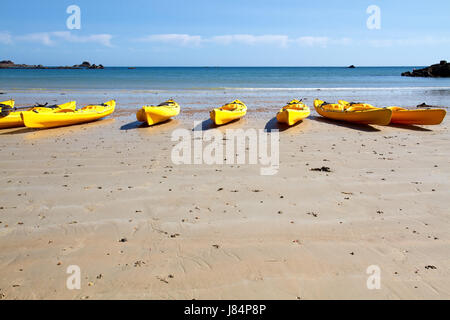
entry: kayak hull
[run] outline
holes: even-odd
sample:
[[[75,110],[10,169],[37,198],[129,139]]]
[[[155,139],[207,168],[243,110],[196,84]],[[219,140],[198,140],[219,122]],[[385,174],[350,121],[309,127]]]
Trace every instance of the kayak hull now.
[[[115,109],[115,101],[112,100],[104,104],[104,106],[94,105],[87,106],[79,110],[74,110],[66,109],[51,113],[47,112],[36,112],[32,111],[22,112],[22,116],[25,126],[31,128],[50,128],[66,126],[91,122],[107,116],[113,113]]]
[[[41,112],[45,112],[52,113],[56,110],[49,108],[41,107],[37,107],[31,109],[27,111],[18,111],[12,112],[7,116],[0,119],[0,129],[21,127],[25,126],[21,116],[22,112],[28,112],[34,110]],[[55,109],[58,110],[65,109],[69,109],[74,110],[76,107],[76,102],[73,101],[65,104],[59,105],[59,109]],[[14,107],[14,103],[9,106]],[[6,103],[0,102],[3,104],[8,104]]]
[[[145,106],[141,109],[137,111],[136,116],[137,120],[141,122],[146,122],[149,126],[157,124],[168,120],[180,114],[180,107],[177,103],[173,103],[173,106]]]
[[[391,123],[395,124],[416,125],[437,125],[441,124],[444,119],[446,115],[446,110],[440,109],[429,109],[407,110],[400,110],[396,111],[394,108],[392,116]]]
[[[4,117],[0,117],[0,129],[11,128],[23,126],[23,123],[20,117],[20,112],[11,112],[10,114]],[[7,106],[14,107],[16,101],[12,100],[7,100],[9,101],[4,101],[0,102],[0,104],[6,105]]]
[[[446,110],[442,109],[421,109],[411,110],[399,107],[392,106],[386,108],[392,111],[391,123],[394,124],[417,125],[437,125],[441,124],[444,119],[446,115]],[[351,104],[343,100],[339,100],[339,104],[344,105],[348,110],[352,109],[357,110],[381,110],[381,108],[377,108],[369,104],[363,103]]]
[[[319,107],[316,107],[316,111],[322,116],[334,120],[343,121],[360,124],[388,125],[391,121],[392,111],[388,109],[374,110],[361,111],[349,112],[331,111],[327,111]]]
[[[20,115],[21,112],[11,112],[8,116],[2,117],[0,119],[0,129],[15,128],[19,127],[23,127],[24,125]]]
[[[323,106],[323,102],[317,99],[314,103],[315,110],[322,116],[329,119],[354,123],[361,124],[388,125],[390,124],[392,115],[392,110],[386,108],[382,109],[373,109],[353,111],[345,111],[344,105],[338,104],[333,104],[329,105],[331,109],[327,109],[327,105]]]
[[[210,119],[217,125],[223,125],[239,119],[245,116],[247,112],[243,111],[239,112],[226,110],[216,109],[214,109],[210,114]]]
[[[210,117],[211,121],[213,121],[215,125],[223,125],[239,119],[245,116],[247,112],[247,108],[245,104],[238,100],[232,102],[225,105],[220,108],[213,109],[210,113]]]
[[[15,101],[13,100],[6,100],[8,101],[4,101],[0,102],[0,104],[6,105],[12,107],[14,107],[15,103]]]
[[[277,121],[281,123],[287,124],[288,126],[292,126],[310,116],[310,112],[311,111],[307,110],[282,109],[277,115]]]

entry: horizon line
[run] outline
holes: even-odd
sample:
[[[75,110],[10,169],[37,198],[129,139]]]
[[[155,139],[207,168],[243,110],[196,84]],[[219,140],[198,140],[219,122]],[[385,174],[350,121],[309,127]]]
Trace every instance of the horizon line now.
[[[322,68],[347,68],[352,69],[347,65],[334,65],[336,66],[328,65],[322,65],[288,66],[272,65],[262,66],[237,66],[205,65],[204,66],[198,65],[133,65],[124,66],[118,65],[102,65],[106,68],[159,68],[157,67],[164,68],[307,68],[311,67]],[[427,65],[355,65],[355,68],[361,68],[384,67],[397,67],[401,68],[416,67],[424,67]],[[45,67],[62,67],[60,66],[55,66],[49,65]]]

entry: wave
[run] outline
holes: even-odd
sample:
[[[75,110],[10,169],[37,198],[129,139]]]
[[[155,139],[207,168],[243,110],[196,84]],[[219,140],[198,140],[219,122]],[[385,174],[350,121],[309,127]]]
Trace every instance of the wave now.
[[[152,90],[142,90],[136,89],[132,91],[135,93],[145,93],[186,91],[191,92],[195,91],[199,92],[224,91],[248,91],[252,92],[257,91],[277,91],[281,92],[286,91],[385,91],[402,90],[406,91],[411,90],[450,90],[450,87],[427,87],[421,86],[423,87],[318,87],[314,88],[304,87],[288,87],[284,88],[276,87],[211,87],[177,88],[164,88]]]
[[[328,87],[312,88],[262,88],[264,87],[258,88],[249,88],[227,87],[222,88],[211,88],[208,90],[220,90],[251,91],[375,91],[398,90],[450,90],[450,87],[340,87],[332,88]]]
[[[424,86],[420,87],[319,87],[315,88],[301,87],[282,88],[278,87],[274,88],[268,87],[211,87],[177,88],[165,88],[150,90],[144,90],[134,89],[132,93],[142,93],[187,92],[203,92],[226,91],[260,92],[267,91],[279,92],[306,91],[396,91],[403,90],[401,91],[422,90],[450,90],[450,87],[429,87]],[[124,89],[120,89],[116,91],[121,91]]]

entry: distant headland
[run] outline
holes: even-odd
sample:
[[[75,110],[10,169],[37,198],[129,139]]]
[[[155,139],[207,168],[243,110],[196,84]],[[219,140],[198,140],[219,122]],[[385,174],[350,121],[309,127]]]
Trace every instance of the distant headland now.
[[[2,60],[4,61],[0,61],[0,69],[104,69],[104,66],[101,64],[98,65],[94,64],[89,63],[91,62],[85,61],[79,65],[67,66],[49,67],[41,65],[16,64],[12,61],[8,60]]]

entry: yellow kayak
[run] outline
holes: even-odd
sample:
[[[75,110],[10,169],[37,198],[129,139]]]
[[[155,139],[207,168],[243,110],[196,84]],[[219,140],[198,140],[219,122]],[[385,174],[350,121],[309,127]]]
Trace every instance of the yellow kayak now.
[[[232,101],[234,102],[226,104],[220,108],[217,108],[211,111],[210,116],[211,120],[217,125],[221,125],[226,124],[234,120],[239,119],[245,116],[247,112],[247,107],[244,103],[239,100]]]
[[[391,109],[392,113],[391,123],[395,124],[418,125],[437,125],[441,124],[444,119],[446,115],[446,110],[442,109],[421,109],[411,110],[399,107],[387,107],[387,109]],[[352,104],[343,100],[340,100],[339,103],[352,107],[363,108],[374,110],[379,110],[381,109],[368,104],[361,103],[357,104]]]
[[[10,107],[14,107],[15,103],[15,101],[13,100],[8,100],[6,101],[0,102],[0,105],[8,106]]]
[[[322,116],[330,119],[355,123],[362,124],[389,125],[392,115],[392,110],[386,108],[382,109],[368,109],[361,107],[353,106],[355,107],[349,107],[339,103],[335,104],[329,104],[317,99],[314,102],[314,106],[317,112]]]
[[[446,115],[446,110],[442,109],[424,109],[410,110],[398,107],[389,107],[387,108],[393,111],[391,123],[413,125],[437,125],[441,124],[444,119]]]
[[[22,112],[22,116],[25,126],[32,128],[49,128],[65,126],[84,123],[94,121],[107,116],[114,112],[116,103],[112,100],[101,105],[89,105],[81,109],[74,110],[70,109],[64,109],[58,110],[52,113],[37,111],[30,111]]]
[[[20,114],[25,111],[19,111],[13,108],[6,116],[0,117],[0,129],[9,128],[23,127],[24,123]],[[71,102],[59,105],[51,106],[38,106],[26,108],[26,111],[37,111],[43,113],[52,113],[64,109],[69,109],[74,110],[76,107],[76,101]],[[14,108],[14,100],[8,100],[10,101],[0,102],[0,105],[5,105]]]
[[[0,117],[0,129],[17,127],[23,125],[23,123],[20,118],[20,112],[19,115],[19,123],[17,123],[11,113],[10,114],[6,116]],[[10,100],[6,101],[0,102],[0,110],[3,110],[4,106],[13,108],[15,104],[15,100]]]
[[[163,122],[173,117],[177,116],[180,112],[180,105],[171,99],[157,106],[145,106],[141,109],[137,111],[136,116],[137,120],[141,122],[147,122],[148,125],[152,125]]]
[[[309,107],[304,104],[301,100],[293,100],[289,103],[278,112],[277,117],[278,122],[287,124],[287,125],[291,126],[302,120],[310,116],[310,111]]]

